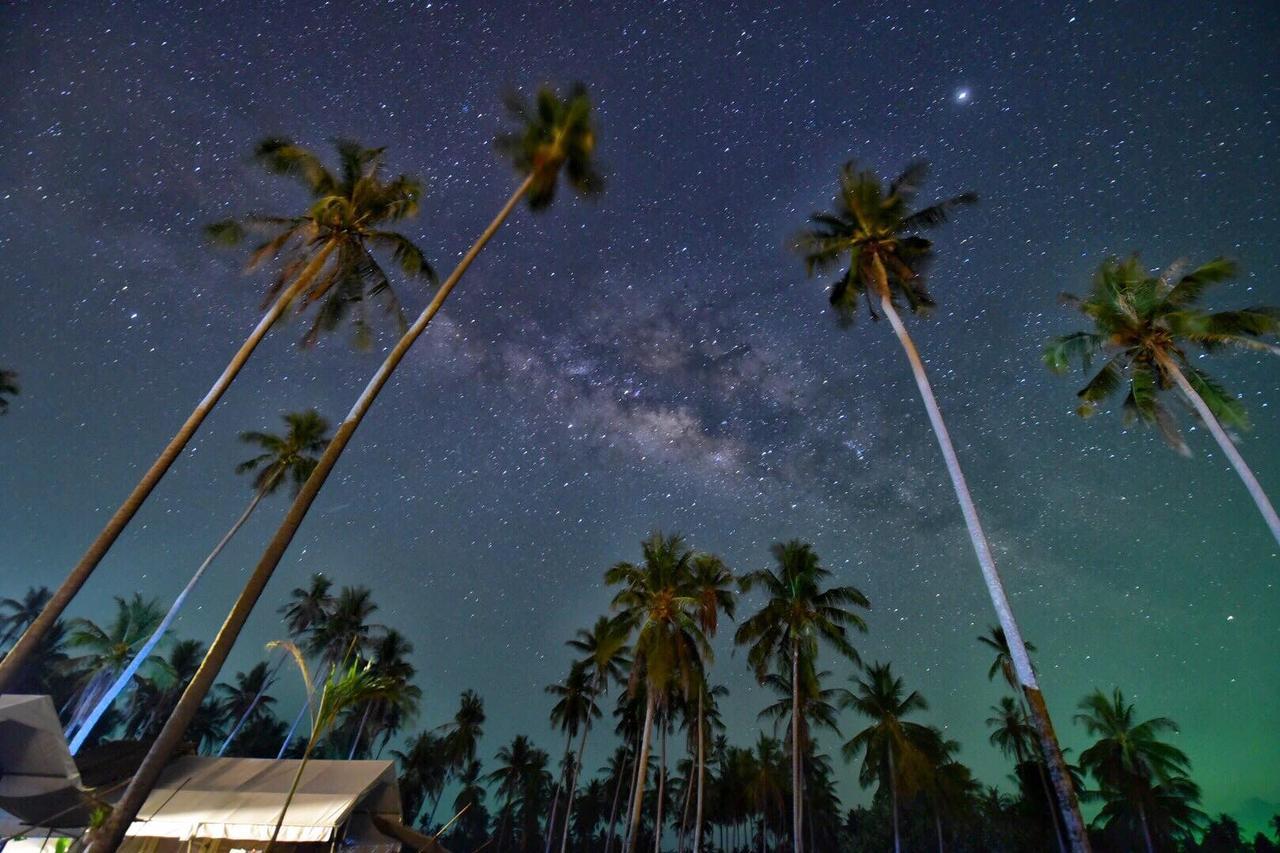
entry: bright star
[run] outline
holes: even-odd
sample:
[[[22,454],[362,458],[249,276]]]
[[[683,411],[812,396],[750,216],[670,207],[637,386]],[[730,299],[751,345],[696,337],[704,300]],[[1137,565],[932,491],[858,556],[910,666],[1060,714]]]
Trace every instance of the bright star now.
[[[962,88],[957,90],[954,96],[955,101],[960,104],[964,104],[968,103],[971,97],[971,91],[967,88]]]

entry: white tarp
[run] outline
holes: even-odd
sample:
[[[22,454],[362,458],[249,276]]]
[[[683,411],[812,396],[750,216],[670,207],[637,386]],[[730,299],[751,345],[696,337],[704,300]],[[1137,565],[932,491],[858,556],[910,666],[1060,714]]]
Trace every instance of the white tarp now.
[[[131,837],[218,839],[268,841],[300,761],[189,756],[177,760],[167,768],[127,832]],[[359,804],[362,810],[400,820],[399,794],[391,761],[343,761],[309,760],[285,817],[278,840],[296,843],[328,841]]]

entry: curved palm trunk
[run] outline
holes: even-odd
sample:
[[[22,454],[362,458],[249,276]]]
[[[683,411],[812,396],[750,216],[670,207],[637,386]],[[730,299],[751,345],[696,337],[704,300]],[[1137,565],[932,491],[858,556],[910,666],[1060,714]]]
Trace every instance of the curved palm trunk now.
[[[655,824],[654,853],[660,853],[662,840],[664,832],[664,807],[665,785],[667,773],[667,755],[666,751],[667,735],[667,720],[665,712],[660,725],[660,763],[657,793]]]
[[[565,774],[563,770],[558,779],[553,796],[552,806],[545,834],[544,847],[544,853],[550,853],[551,846],[553,841],[561,789],[565,780]],[[572,733],[567,734],[565,752],[568,754],[572,741]],[[565,825],[567,830],[568,823],[566,818]]]
[[[624,757],[622,765],[619,769],[618,779],[615,784],[615,790],[612,802],[608,827],[604,849],[604,853],[610,853],[614,836],[619,798],[627,772],[628,760],[630,756],[630,743],[628,743],[628,750]]]
[[[348,760],[354,760],[357,749],[360,742],[372,708],[373,703],[370,702],[366,704],[349,750]]]
[[[119,695],[131,682],[136,673],[163,638],[206,571],[249,518],[265,495],[271,484],[267,483],[256,492],[244,511],[207,556],[175,599],[161,621],[148,639],[99,700],[80,726],[69,746],[72,755],[77,754],[94,727]]]
[[[799,668],[799,650],[798,639],[793,637],[792,644],[792,733],[792,778],[793,806],[792,813],[793,835],[793,853],[802,853],[803,846],[802,835],[802,757],[800,737]]]
[[[251,716],[254,710],[275,680],[284,661],[284,657],[279,657],[276,663],[264,678],[262,683],[248,706],[226,737],[216,754],[217,757],[222,757],[229,746]]]
[[[1251,496],[1274,538],[1280,545],[1280,518],[1255,476],[1215,416],[1175,363],[1167,357],[1158,356],[1159,363],[1172,378],[1192,405],[1232,465]]]
[[[575,793],[581,768],[586,743],[591,724],[590,714],[588,714],[585,722],[569,784],[567,795],[563,832],[560,847],[560,853],[566,853]],[[599,693],[600,675],[597,673],[593,687],[593,697]]]
[[[4,693],[88,579],[104,556],[179,455],[248,360],[260,342],[295,297],[305,289],[320,271],[336,244],[330,240],[319,250],[290,287],[277,298],[235,354],[222,373],[134,488],[19,640],[0,663],[0,694]]]
[[[533,179],[532,173],[518,187],[438,290],[434,298],[390,352],[336,432],[317,465],[302,487],[212,644],[195,676],[107,821],[94,834],[88,845],[94,851],[112,851],[118,847],[126,830],[136,815],[214,682],[235,641],[320,490],[377,396],[412,345],[427,327],[465,272],[528,191]]]
[[[894,846],[894,853],[901,853],[898,798],[895,764],[891,745],[888,752],[888,766],[889,770]]]
[[[1069,774],[1019,628],[1014,617],[956,453],[918,352],[891,300],[883,267],[876,257],[875,266],[880,303],[907,357],[946,464],[990,598],[1006,637],[1017,678],[1031,708],[1041,750],[1054,787],[1071,846],[1074,853],[1088,853],[1090,848],[1083,820]]]
[[[692,849],[693,853],[701,853],[703,818],[705,763],[703,690],[700,688],[698,697],[697,736],[697,803],[695,813],[694,841]]]
[[[646,701],[646,713],[641,735],[640,751],[637,758],[636,779],[633,789],[629,827],[625,849],[629,853],[633,853],[637,846],[640,829],[646,773],[651,745],[651,731],[656,703],[656,693],[649,689]]]

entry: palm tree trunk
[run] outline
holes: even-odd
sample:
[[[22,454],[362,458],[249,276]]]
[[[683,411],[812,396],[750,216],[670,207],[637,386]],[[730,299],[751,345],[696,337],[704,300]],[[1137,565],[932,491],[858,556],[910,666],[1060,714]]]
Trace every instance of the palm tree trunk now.
[[[252,514],[273,483],[268,482],[258,489],[243,512],[210,552],[175,599],[159,624],[134,657],[105,692],[80,726],[69,746],[72,755],[76,755],[94,727],[116,698],[130,683],[137,672],[163,638],[183,607],[187,598],[195,588],[206,571]]]
[[[1145,846],[1147,853],[1156,853],[1151,835],[1145,808],[1139,803],[1138,809]]]
[[[528,191],[534,178],[532,173],[518,187],[438,290],[434,298],[388,355],[336,432],[317,465],[300,490],[283,521],[247,582],[186,691],[110,816],[88,842],[93,851],[114,851],[151,790],[211,687],[245,623],[324,483],[348,444],[354,432],[381,390],[412,345],[427,327],[465,272]]]
[[[628,834],[625,849],[628,853],[634,853],[638,844],[646,773],[650,750],[651,731],[656,703],[656,693],[650,689],[646,699],[646,713],[641,735],[641,745],[637,760],[636,781],[633,787],[632,803]]]
[[[1055,790],[1073,853],[1089,853],[1089,841],[1071,780],[1019,628],[1014,617],[956,453],[918,352],[892,302],[883,265],[877,256],[874,261],[880,303],[907,357],[946,464],[990,597],[1007,640],[1017,677],[1031,709],[1042,753]]]
[[[695,814],[694,840],[692,849],[693,853],[701,853],[701,848],[703,820],[705,762],[704,731],[704,696],[705,688],[700,685],[698,700],[697,727],[697,802]]]
[[[295,795],[304,771],[316,741],[314,732],[307,744],[297,770],[293,777],[290,789],[275,825],[270,839],[265,849],[265,853],[270,853],[276,842],[288,809]]]
[[[584,722],[584,726],[571,776],[567,797],[563,831],[560,848],[560,853],[566,853],[575,793],[580,772],[586,743],[591,724],[591,718],[589,713]],[[600,687],[600,676],[597,672],[594,682],[592,696],[598,695]]]
[[[668,718],[665,710],[660,723],[660,764],[658,781],[655,823],[654,853],[660,853],[662,840],[664,832],[664,808],[665,784],[667,773],[667,754],[666,750]]]
[[[944,847],[943,832],[940,812],[935,803],[934,812],[934,818],[938,853],[944,853]]]
[[[544,853],[549,853],[553,842],[555,822],[557,815],[560,794],[566,774],[562,771],[557,780],[550,814],[545,834]],[[566,741],[565,754],[568,755],[572,742],[572,732],[567,735]]]
[[[627,766],[630,755],[630,742],[628,742],[626,752],[619,770],[612,802],[604,853],[609,853],[613,840],[620,794],[627,772]]]
[[[283,759],[303,718],[310,708],[316,689],[326,683],[332,675],[335,668],[335,663],[328,663],[324,677],[312,687],[311,691],[306,694],[303,704],[300,708],[286,735],[276,756],[276,760]]]
[[[802,834],[802,805],[801,798],[802,758],[800,738],[799,667],[799,649],[798,638],[792,637],[792,733],[792,781],[793,803],[792,817],[793,829],[793,853],[802,853],[803,847]]]
[[[358,745],[362,737],[363,731],[368,719],[373,703],[367,701],[351,745],[349,751],[348,760],[354,760]]]
[[[266,692],[274,682],[285,659],[281,655],[266,676],[249,705],[239,718],[224,740],[215,756],[222,757],[226,750],[248,720]]]
[[[270,329],[298,293],[302,292],[320,271],[336,244],[330,239],[316,254],[289,288],[284,290],[263,316],[212,386],[118,509],[19,640],[0,663],[0,694],[4,693],[86,582],[104,556],[182,451]]]
[[[685,778],[683,801],[677,837],[677,853],[684,853],[686,836],[688,832],[689,814],[693,799],[693,786],[691,778]],[[691,762],[690,772],[697,772],[693,762]]]
[[[894,837],[894,853],[901,853],[898,800],[895,765],[891,745],[888,751],[888,763],[891,799],[893,833]]]
[[[1157,356],[1161,366],[1174,380],[1184,395],[1190,402],[1232,465],[1251,496],[1276,541],[1280,544],[1280,518],[1266,493],[1224,429],[1202,398],[1195,390],[1175,362],[1166,356]]]

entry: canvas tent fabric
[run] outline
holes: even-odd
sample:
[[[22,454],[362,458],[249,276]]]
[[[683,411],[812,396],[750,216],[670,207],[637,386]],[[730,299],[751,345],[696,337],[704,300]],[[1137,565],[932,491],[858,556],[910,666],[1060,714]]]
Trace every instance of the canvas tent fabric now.
[[[88,820],[90,804],[84,797],[80,773],[68,749],[52,700],[47,695],[0,695],[0,807],[25,823],[53,827],[83,826]]]
[[[283,805],[299,761],[188,756],[177,760],[166,769],[126,834],[132,837],[268,841]],[[296,794],[288,809],[279,836],[280,842],[299,843],[328,842],[356,810],[400,822],[399,794],[393,764],[389,761],[340,761],[314,760],[307,762]]]

